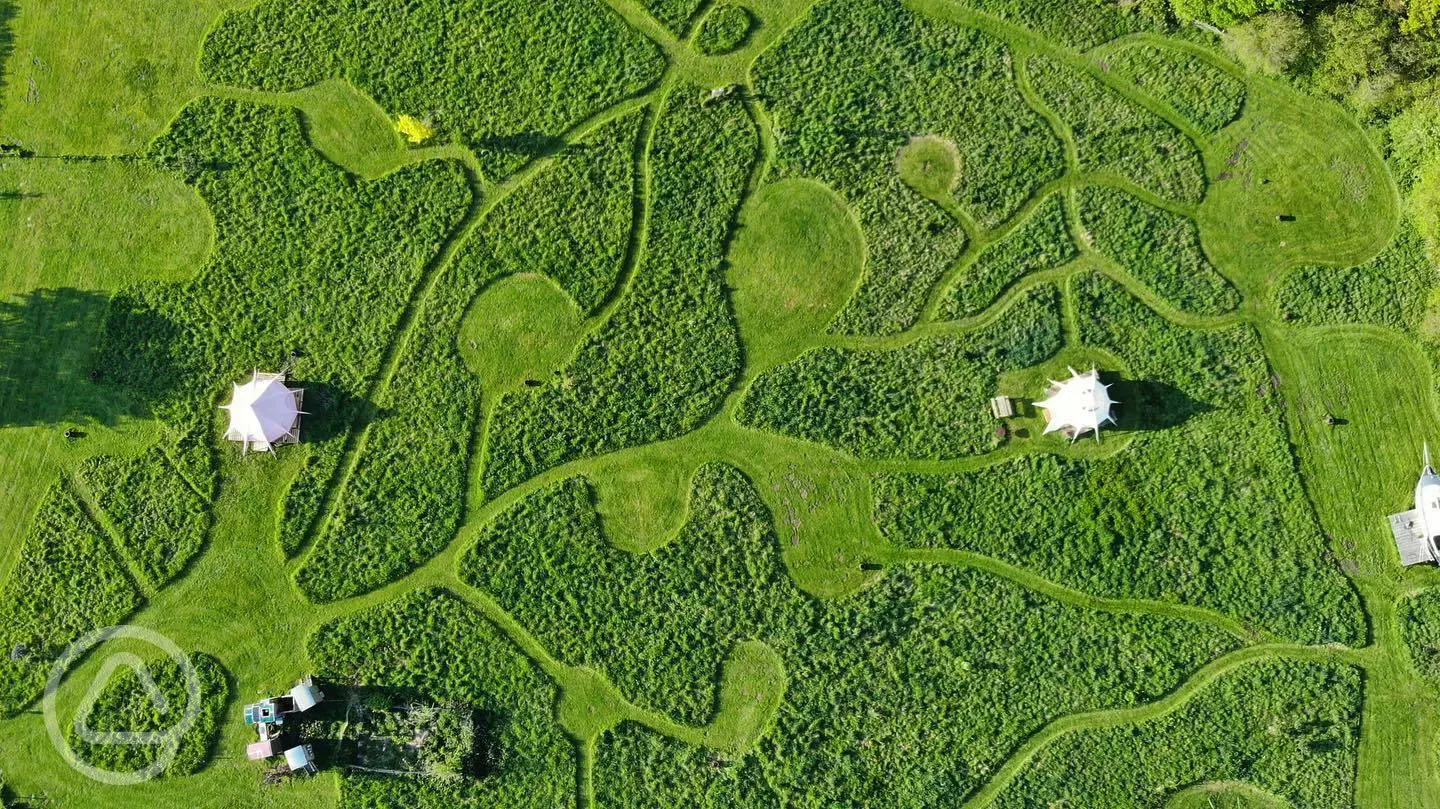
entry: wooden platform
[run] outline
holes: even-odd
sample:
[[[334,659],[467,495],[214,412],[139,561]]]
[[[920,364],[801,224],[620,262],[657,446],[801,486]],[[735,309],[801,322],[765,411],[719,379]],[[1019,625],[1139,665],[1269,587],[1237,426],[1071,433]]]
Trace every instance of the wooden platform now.
[[[1404,566],[1408,566],[1421,563],[1437,561],[1426,538],[1420,530],[1419,510],[1413,510],[1390,515],[1389,520],[1391,529]]]

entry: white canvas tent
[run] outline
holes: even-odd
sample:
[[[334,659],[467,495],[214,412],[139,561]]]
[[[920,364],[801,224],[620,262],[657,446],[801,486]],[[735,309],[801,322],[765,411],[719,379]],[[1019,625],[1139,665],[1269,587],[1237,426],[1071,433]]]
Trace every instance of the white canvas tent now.
[[[284,374],[264,373],[255,370],[250,381],[240,384],[235,384],[231,402],[221,407],[229,413],[230,420],[226,438],[243,444],[246,451],[252,449],[267,451],[277,444],[298,442],[303,390],[286,388]]]
[[[1072,440],[1087,432],[1094,432],[1098,442],[1100,425],[1107,422],[1114,424],[1111,407],[1115,403],[1110,399],[1107,386],[1101,383],[1095,368],[1083,375],[1070,368],[1071,377],[1063,382],[1052,381],[1047,398],[1034,404],[1039,407],[1045,409],[1047,414],[1047,425],[1044,432],[1049,433],[1063,430]]]

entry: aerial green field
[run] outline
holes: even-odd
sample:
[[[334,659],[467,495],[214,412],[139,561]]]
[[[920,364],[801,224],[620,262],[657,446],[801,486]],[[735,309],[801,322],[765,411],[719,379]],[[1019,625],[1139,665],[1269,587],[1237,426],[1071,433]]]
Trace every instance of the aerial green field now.
[[[1440,453],[1440,85],[1435,2],[932,0],[0,0],[0,807],[290,808],[943,807],[1014,809],[1410,809],[1440,806],[1440,568],[1402,565],[1386,516],[1410,508],[1427,441]],[[303,391],[298,442],[245,452],[220,407],[258,370]],[[1096,370],[1113,397],[1115,422],[1074,439],[1050,430],[1040,402],[1072,370]],[[274,757],[250,760],[246,708],[307,678],[325,694],[320,706],[289,716]],[[278,754],[306,747],[314,773]]]

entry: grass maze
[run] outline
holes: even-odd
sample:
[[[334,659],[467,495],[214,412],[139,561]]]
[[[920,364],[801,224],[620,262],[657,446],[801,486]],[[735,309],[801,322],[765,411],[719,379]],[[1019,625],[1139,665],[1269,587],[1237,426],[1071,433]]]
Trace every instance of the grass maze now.
[[[255,796],[299,807],[912,806],[1405,806],[1379,798],[1440,788],[1391,765],[1440,719],[1421,697],[1439,669],[1431,576],[1396,570],[1384,535],[1357,516],[1390,495],[1348,484],[1354,462],[1334,445],[1384,455],[1379,429],[1320,434],[1313,416],[1367,384],[1359,362],[1322,366],[1324,358],[1384,339],[1425,361],[1434,269],[1421,231],[1379,190],[1387,168],[1370,150],[1333,151],[1366,138],[1356,121],[1226,62],[1215,42],[1138,11],[1018,0],[747,2],[565,0],[538,10],[511,3],[266,2],[214,11],[195,41],[195,77],[128,89],[175,115],[147,145],[48,165],[25,155],[0,160],[0,230],[16,233],[1,272],[0,439],[1,475],[25,476],[37,507],[10,509],[0,634],[0,754],[11,789],[77,806],[250,805]],[[31,708],[59,651],[89,630],[127,620],[156,627],[201,654],[205,713],[171,776],[120,797],[89,787],[48,754]],[[318,779],[257,788],[264,767],[239,761],[234,698],[272,692],[306,673],[322,679],[340,709],[311,731],[329,767]],[[281,366],[306,390],[305,440],[271,458],[241,457],[222,441],[216,408],[232,381]],[[27,197],[37,179],[91,178],[102,201],[133,170],[146,194],[127,217],[173,248],[148,258],[84,249],[83,235],[59,227],[71,196]],[[1120,421],[1096,444],[1040,435],[1044,379],[1093,362],[1113,386]],[[374,762],[429,762],[423,739],[402,756],[375,753],[415,706],[476,720],[474,738],[434,771],[386,772]],[[105,728],[162,723],[133,678],[117,678],[86,711]],[[61,342],[77,345],[29,369],[20,360],[34,334]],[[46,108],[29,124],[91,114],[105,144],[115,111]],[[1427,394],[1392,398],[1397,420],[1435,422]],[[406,146],[392,129],[403,114],[434,128],[432,138]],[[122,768],[146,753],[84,748],[86,760]],[[99,660],[80,663],[61,691],[72,707]],[[988,401],[999,391],[1017,396],[1017,415],[996,420]],[[84,440],[41,441],[62,424],[83,427]],[[26,118],[8,87],[0,122]],[[1289,231],[1272,222],[1277,205],[1304,222]],[[72,297],[84,318],[47,315]]]

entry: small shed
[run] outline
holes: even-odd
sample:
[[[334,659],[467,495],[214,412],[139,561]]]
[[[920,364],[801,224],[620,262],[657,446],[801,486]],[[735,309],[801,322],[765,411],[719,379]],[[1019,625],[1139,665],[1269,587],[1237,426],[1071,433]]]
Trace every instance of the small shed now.
[[[249,704],[244,707],[244,721],[246,725],[258,725],[279,724],[284,722],[283,716],[287,711],[287,706],[282,705],[278,699],[267,699],[256,703]]]
[[[268,739],[249,744],[246,749],[247,759],[252,761],[263,760],[273,757],[276,753],[274,746],[274,741]]]
[[[313,683],[306,681],[298,684],[291,690],[290,695],[295,710],[299,712],[305,712],[316,706],[323,698],[323,694],[314,687]]]
[[[304,772],[310,774],[317,772],[317,768],[314,762],[314,754],[310,745],[306,744],[287,749],[284,753],[287,765],[292,773]]]

